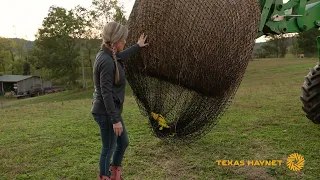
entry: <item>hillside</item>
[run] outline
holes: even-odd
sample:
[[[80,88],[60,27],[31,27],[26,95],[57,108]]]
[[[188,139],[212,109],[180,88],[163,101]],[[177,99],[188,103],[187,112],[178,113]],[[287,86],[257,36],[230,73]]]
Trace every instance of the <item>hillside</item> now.
[[[9,38],[14,41],[18,44],[22,42],[20,41],[25,41],[25,47],[27,51],[28,49],[28,51],[32,49],[34,45],[34,41],[24,40],[26,39],[14,38]]]

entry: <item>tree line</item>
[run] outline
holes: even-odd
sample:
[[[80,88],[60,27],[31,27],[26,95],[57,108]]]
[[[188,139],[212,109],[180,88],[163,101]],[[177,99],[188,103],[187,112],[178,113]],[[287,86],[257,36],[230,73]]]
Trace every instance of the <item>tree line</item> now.
[[[285,57],[286,54],[290,53],[294,55],[300,54],[304,54],[306,58],[307,57],[317,57],[317,51],[318,53],[317,46],[316,37],[320,35],[320,31],[315,28],[309,31],[299,33],[294,35],[290,34],[274,35],[267,37],[267,41],[254,49],[254,57],[257,58],[281,58]]]
[[[27,75],[32,74],[36,74],[61,84],[74,87],[81,85],[86,88],[86,79],[92,79],[93,65],[94,58],[101,45],[100,34],[103,27],[107,22],[114,21],[124,24],[127,22],[123,6],[119,5],[118,0],[93,0],[91,6],[88,8],[77,6],[69,10],[62,7],[54,6],[50,7],[47,15],[43,20],[42,25],[37,32],[33,48],[28,51],[25,47],[26,41],[22,40],[16,41],[5,38],[0,38],[0,72],[7,74],[22,74]]]

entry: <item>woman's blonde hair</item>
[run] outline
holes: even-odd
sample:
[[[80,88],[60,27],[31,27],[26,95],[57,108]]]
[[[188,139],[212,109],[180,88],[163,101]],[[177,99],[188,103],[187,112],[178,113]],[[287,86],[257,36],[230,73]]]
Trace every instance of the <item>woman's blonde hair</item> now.
[[[102,46],[104,46],[110,50],[112,51],[112,55],[114,60],[116,69],[115,78],[115,83],[118,84],[120,78],[118,66],[117,62],[116,51],[114,44],[121,40],[126,40],[128,35],[128,29],[124,26],[116,22],[109,22],[104,26],[102,34],[102,38],[103,42],[102,41]]]

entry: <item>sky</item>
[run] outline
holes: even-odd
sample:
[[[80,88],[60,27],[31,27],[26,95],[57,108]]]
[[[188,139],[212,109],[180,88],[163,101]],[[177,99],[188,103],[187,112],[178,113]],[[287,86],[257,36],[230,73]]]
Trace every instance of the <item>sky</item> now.
[[[1,22],[0,31],[0,36],[10,38],[22,38],[30,40],[34,40],[36,32],[41,25],[44,18],[47,16],[50,6],[54,5],[66,8],[71,9],[78,5],[80,5],[87,8],[90,7],[92,0],[0,0],[0,24]],[[120,4],[124,6],[127,16],[129,15],[133,6],[135,0],[119,0]]]
[[[43,20],[47,15],[50,6],[54,5],[70,9],[78,5],[88,8],[91,4],[92,0],[0,0],[0,21],[1,25],[0,30],[0,36],[10,38],[23,38],[29,40],[34,40],[36,32],[41,25]],[[122,4],[126,12],[126,16],[128,17],[130,13],[133,6],[135,0],[119,0],[120,4]],[[261,42],[265,41],[264,38],[259,38],[256,42]],[[284,0],[285,2],[288,0]]]

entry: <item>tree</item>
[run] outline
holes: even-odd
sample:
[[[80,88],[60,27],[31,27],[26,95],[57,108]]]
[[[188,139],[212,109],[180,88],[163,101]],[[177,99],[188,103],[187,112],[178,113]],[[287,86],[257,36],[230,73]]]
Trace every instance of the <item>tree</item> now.
[[[125,12],[123,6],[118,4],[118,0],[93,0],[92,3],[92,10],[88,13],[86,14],[90,14],[91,23],[90,25],[90,29],[87,33],[85,37],[88,39],[86,46],[89,54],[88,57],[91,57],[90,53],[91,53],[90,49],[94,46],[96,47],[97,43],[96,39],[100,39],[101,35],[101,31],[106,23],[111,21],[115,21],[121,24],[126,24],[127,20],[125,16]],[[92,68],[92,63],[89,59],[91,66]]]
[[[125,13],[124,9],[122,5],[119,5],[118,0],[93,0],[92,3],[93,10],[96,14],[95,27],[100,30],[101,30],[106,23],[111,21],[115,21],[122,24],[126,24],[127,20],[124,15]]]
[[[13,62],[13,67],[12,65],[14,72],[11,74],[19,74],[30,75],[30,73],[24,71],[24,64],[27,63],[28,57],[28,53],[26,49],[26,40],[22,39],[16,39],[18,38],[12,40],[14,41],[14,42],[11,48],[12,52],[11,53],[13,57],[15,57]]]
[[[6,64],[7,64],[6,60],[9,56],[10,55],[9,53],[8,40],[6,38],[0,37],[0,72],[4,72],[5,74],[6,70]]]
[[[6,63],[5,58],[9,56],[9,55],[8,51],[6,51],[0,50],[0,72],[2,72],[6,73]]]
[[[79,37],[81,40],[81,61],[83,66],[88,64],[90,68],[90,72],[91,78],[93,75],[93,60],[95,52],[100,48],[101,40],[99,40],[101,36],[101,31],[103,27],[107,22],[112,21],[116,21],[123,24],[127,21],[124,14],[123,6],[119,6],[117,0],[93,0],[92,5],[92,9],[86,9],[80,6],[78,6],[73,9],[74,14],[84,23],[85,32]],[[85,76],[84,67],[82,67],[83,81],[85,81]],[[83,62],[84,59],[87,60],[87,64]]]
[[[31,67],[29,62],[25,61],[23,64],[23,75],[30,75],[31,73]]]
[[[289,38],[285,35],[272,35],[268,37],[267,38],[267,42],[263,43],[263,45],[259,48],[255,50],[254,54],[255,56],[260,58],[273,57],[282,58],[286,55],[289,44]]]
[[[320,31],[316,28],[313,29],[305,32],[303,32],[299,33],[298,38],[297,36],[297,41],[299,49],[301,49],[305,55],[306,56],[316,56],[317,52],[317,46],[316,37],[319,36],[320,36]]]
[[[270,55],[266,49],[268,48],[264,47],[266,44],[263,44],[262,46],[254,50],[254,57],[257,58],[266,58]]]
[[[84,86],[85,88],[85,66],[90,67],[92,74],[93,70],[93,58],[100,46],[101,40],[100,41],[102,27],[109,21],[117,21],[121,23],[125,23],[126,19],[124,15],[123,7],[118,5],[118,0],[93,0],[92,5],[92,9],[86,9],[80,6],[77,6],[71,10],[67,10],[63,8],[54,6],[50,7],[47,17],[43,20],[42,27],[39,29],[36,37],[35,46],[30,53],[29,60],[33,67],[39,69],[52,79],[56,79],[62,82],[71,82],[74,86],[80,74],[79,68],[81,63]],[[27,65],[24,65],[24,70],[27,71]],[[84,63],[85,60],[88,63]]]
[[[79,38],[81,39],[81,43],[80,41],[81,46],[82,58],[87,59],[88,61],[89,66],[92,72],[93,72],[93,68],[92,57],[93,51],[98,49],[99,48],[99,44],[97,44],[97,40],[99,37],[99,31],[96,29],[94,24],[97,20],[97,15],[95,11],[86,9],[80,6],[77,6],[77,7],[73,9],[74,14],[83,22],[84,22],[84,26],[81,27],[85,28],[85,31],[81,35]]]
[[[280,35],[273,35],[269,36],[267,44],[264,47],[266,51],[268,51],[273,54],[278,58],[282,58],[286,56],[288,45],[289,45],[288,40],[286,36],[287,35],[282,34]]]
[[[0,66],[3,72],[6,72],[6,69],[7,67],[11,68],[11,73],[14,74],[15,74],[14,68],[15,60],[16,60],[15,55],[16,50],[15,50],[17,45],[16,44],[13,40],[6,38],[0,37]],[[10,59],[11,59],[11,62],[7,61]]]
[[[290,48],[290,52],[294,55],[295,55],[295,56],[299,54],[303,54],[303,50],[299,47],[299,45],[297,41],[295,41]]]
[[[26,40],[22,39],[15,39],[15,45],[14,43],[15,47],[13,49],[15,52],[17,58],[20,62],[24,61],[27,56],[27,51],[25,45],[26,47]]]
[[[79,38],[85,31],[84,27],[86,23],[80,19],[74,14],[72,10],[67,11],[66,9],[59,7],[52,6],[49,10],[48,16],[44,20],[42,24],[42,28],[39,29],[36,37],[35,46],[31,54],[33,56],[30,60],[34,66],[43,68],[48,71],[51,78],[59,80],[64,83],[67,83],[71,85],[76,85],[76,81],[79,76],[79,58],[80,47],[78,44]]]
[[[123,9],[124,9],[123,6],[115,6],[115,14],[113,16],[113,20],[117,22],[125,25],[126,23],[127,25],[127,20],[124,14],[125,13]]]
[[[278,57],[283,58],[284,58],[287,53],[287,49],[289,45],[288,38],[283,34],[279,35],[276,35],[273,37],[278,50]]]

